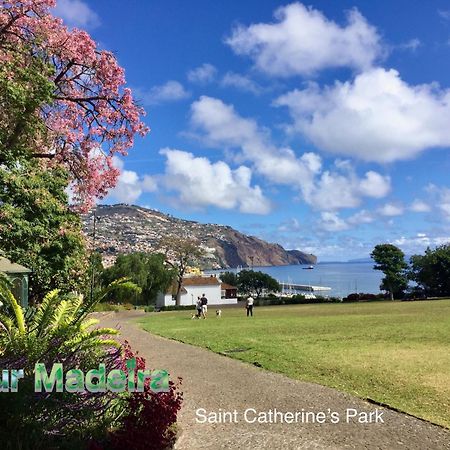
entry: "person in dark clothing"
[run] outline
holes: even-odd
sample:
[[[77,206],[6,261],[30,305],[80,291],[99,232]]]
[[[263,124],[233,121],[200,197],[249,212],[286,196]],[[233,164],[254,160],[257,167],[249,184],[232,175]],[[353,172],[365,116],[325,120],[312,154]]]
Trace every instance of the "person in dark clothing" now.
[[[206,294],[203,294],[201,299],[202,309],[202,315],[205,320],[207,317],[207,305],[208,301],[205,295]]]
[[[247,317],[250,316],[254,317],[253,316],[253,308],[254,300],[250,295],[247,299],[246,305],[247,313]]]

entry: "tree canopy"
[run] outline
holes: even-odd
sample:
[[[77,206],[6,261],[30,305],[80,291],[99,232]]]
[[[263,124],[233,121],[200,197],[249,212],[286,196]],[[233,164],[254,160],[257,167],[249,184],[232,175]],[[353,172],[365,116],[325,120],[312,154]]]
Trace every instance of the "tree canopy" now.
[[[160,247],[165,255],[165,261],[168,266],[172,267],[176,274],[177,287],[176,296],[176,305],[181,305],[181,291],[183,279],[186,272],[189,267],[197,263],[199,259],[203,254],[200,243],[196,241],[173,236],[163,239],[160,243]]]
[[[130,299],[130,291],[114,291],[113,300],[121,302],[132,302],[136,301],[147,305],[155,303],[158,292],[166,290],[175,277],[175,272],[173,269],[166,267],[164,255],[158,254],[133,253],[118,256],[114,265],[109,268],[104,270],[101,276],[102,283],[106,286],[118,279],[127,278],[137,285],[141,289],[140,293],[134,292]]]
[[[48,166],[61,165],[68,171],[69,179],[73,186],[74,198],[82,208],[86,209],[91,206],[95,197],[103,197],[117,181],[119,173],[113,164],[113,155],[125,155],[131,146],[136,133],[144,134],[148,131],[140,118],[144,111],[134,102],[130,89],[125,88],[124,72],[111,52],[99,49],[87,32],[76,29],[68,29],[59,18],[52,15],[51,8],[55,6],[55,0],[0,0],[0,114],[2,121],[0,128],[0,164],[8,163],[10,158],[19,156],[47,158],[51,160]],[[37,123],[45,125],[37,131]]]
[[[69,209],[66,190],[68,176],[64,169],[54,169],[50,171],[42,171],[39,166],[27,162],[10,169],[0,166],[0,247],[8,258],[32,269],[30,284],[30,296],[32,300],[43,296],[46,292],[57,288],[64,292],[81,289],[85,280],[85,268],[87,264],[85,245],[81,232],[81,222],[79,216]]]
[[[424,290],[427,295],[436,296],[450,296],[450,244],[445,244],[433,249],[427,248],[424,255],[415,255],[411,257],[410,264],[411,262],[410,278],[418,284]]]
[[[237,284],[239,291],[245,294],[255,294],[258,298],[262,295],[263,291],[273,292],[277,292],[280,290],[280,286],[278,282],[272,277],[264,272],[249,270],[244,270],[238,273],[238,284]]]
[[[384,273],[384,277],[380,286],[380,289],[389,292],[392,301],[395,296],[401,295],[408,285],[408,281],[406,269],[408,268],[403,251],[391,244],[378,244],[374,249],[371,254],[372,259],[376,262],[374,269],[382,271]]]

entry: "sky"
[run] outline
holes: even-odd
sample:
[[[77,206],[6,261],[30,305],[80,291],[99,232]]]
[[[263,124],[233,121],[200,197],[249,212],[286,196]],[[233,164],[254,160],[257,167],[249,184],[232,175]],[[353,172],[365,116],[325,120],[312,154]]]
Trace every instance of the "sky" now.
[[[409,255],[450,241],[450,5],[449,1],[393,0],[283,2],[268,0],[229,0],[225,2],[205,0],[59,0],[56,11],[70,27],[86,29],[102,48],[113,51],[126,71],[127,82],[146,111],[145,122],[152,130],[144,139],[138,138],[128,156],[115,160],[122,173],[117,186],[103,203],[130,203],[154,209],[185,219],[229,225],[241,231],[284,246],[316,254],[320,261],[339,261],[368,256],[376,243],[394,243]]]

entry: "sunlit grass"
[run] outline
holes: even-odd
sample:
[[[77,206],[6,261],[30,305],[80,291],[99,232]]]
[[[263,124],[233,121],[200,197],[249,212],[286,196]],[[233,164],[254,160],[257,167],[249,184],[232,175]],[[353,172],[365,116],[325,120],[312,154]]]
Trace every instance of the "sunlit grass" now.
[[[246,318],[244,309],[224,309],[222,319],[211,317],[207,320],[190,320],[191,313],[184,311],[149,314],[141,321],[144,329],[160,335],[210,349],[249,363],[257,363],[268,370],[279,372],[296,379],[310,381],[329,386],[351,393],[363,398],[370,398],[450,428],[450,300],[413,302],[384,302],[355,304],[301,305],[278,307],[261,307],[255,309],[255,318]],[[245,351],[232,352],[236,349]]]

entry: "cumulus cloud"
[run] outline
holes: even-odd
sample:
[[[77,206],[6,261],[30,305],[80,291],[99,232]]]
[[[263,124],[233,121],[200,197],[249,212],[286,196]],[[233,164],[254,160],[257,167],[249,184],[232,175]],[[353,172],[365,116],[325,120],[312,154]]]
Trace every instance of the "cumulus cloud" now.
[[[135,171],[125,170],[123,161],[117,157],[113,157],[114,166],[121,171],[117,184],[109,193],[108,197],[113,199],[121,203],[126,203],[130,204],[135,203],[144,192],[155,192],[157,189],[157,183],[155,179],[149,175],[139,176]]]
[[[318,223],[319,228],[325,231],[333,232],[334,231],[339,231],[348,230],[349,226],[346,221],[340,218],[337,213],[325,211],[321,213],[320,219]]]
[[[180,205],[196,207],[214,206],[225,209],[237,209],[242,213],[265,214],[270,212],[271,206],[269,200],[265,198],[259,186],[251,186],[252,171],[248,167],[240,166],[233,171],[226,163],[219,161],[214,163],[204,157],[196,157],[191,153],[175,149],[165,148],[159,152],[167,157],[165,177],[167,189],[177,192]]]
[[[265,23],[253,24],[247,27],[243,26],[236,27],[226,41],[236,54],[249,56],[254,62],[258,69],[270,75],[285,77],[295,75],[308,75],[323,69],[333,67],[348,67],[360,70],[370,67],[373,63],[382,53],[380,38],[375,28],[355,9],[348,12],[346,25],[342,26],[327,18],[319,11],[311,7],[307,7],[300,3],[293,3],[275,10],[275,23]]]
[[[67,25],[74,27],[78,27],[87,29],[97,27],[100,23],[100,19],[96,12],[91,9],[88,4],[80,0],[58,0],[54,10],[55,14],[63,19]]]
[[[302,228],[299,221],[295,218],[292,218],[292,219],[285,221],[279,225],[277,230],[280,232],[286,232],[295,233],[300,232]]]
[[[381,215],[389,217],[392,217],[402,215],[404,211],[404,207],[402,205],[398,204],[390,203],[386,203],[388,204],[383,205],[378,211]]]
[[[440,187],[433,184],[429,184],[426,189],[430,195],[433,202],[435,206],[440,213],[446,220],[450,220],[450,188],[444,187]]]
[[[261,86],[248,77],[243,75],[232,72],[227,72],[222,79],[221,85],[225,87],[233,87],[243,91],[250,92],[256,95],[261,94],[262,90]]]
[[[342,83],[337,81],[334,86],[321,88],[313,82],[305,90],[294,90],[278,98],[274,104],[278,106],[287,106],[294,121],[291,129],[305,135],[319,148],[330,152],[353,157],[368,161],[384,162],[411,159],[430,147],[450,147],[450,90],[442,90],[435,84],[430,84],[411,86],[402,80],[397,71],[378,68],[360,74],[352,81]]]
[[[425,202],[424,201],[419,199],[415,199],[411,204],[409,208],[412,212],[422,213],[431,211],[431,209],[430,205]]]
[[[392,241],[392,244],[398,246],[407,254],[423,253],[426,248],[430,247],[432,248],[437,246],[446,244],[450,243],[450,235],[430,235],[426,233],[417,233],[416,235],[406,236],[402,236]]]
[[[261,127],[252,119],[242,117],[235,111],[234,107],[214,98],[204,96],[191,105],[191,125],[206,144],[219,148],[241,149],[239,154],[234,153],[236,158],[252,163],[256,171],[274,184],[287,185],[299,190],[307,203],[318,209],[330,211],[341,208],[359,206],[362,197],[382,198],[390,191],[390,178],[369,170],[361,179],[356,173],[348,161],[337,161],[332,171],[324,171],[321,158],[317,153],[308,152],[299,156],[290,148],[275,146],[272,142],[268,131]]]
[[[146,105],[151,106],[163,103],[179,101],[190,97],[190,92],[186,90],[182,84],[177,81],[170,80],[161,85],[154,86],[148,90],[137,88],[134,89],[135,96]]]
[[[196,68],[191,70],[187,73],[187,77],[190,82],[197,83],[207,83],[213,81],[215,78],[217,73],[217,69],[212,65],[208,63],[205,63],[200,66]]]

